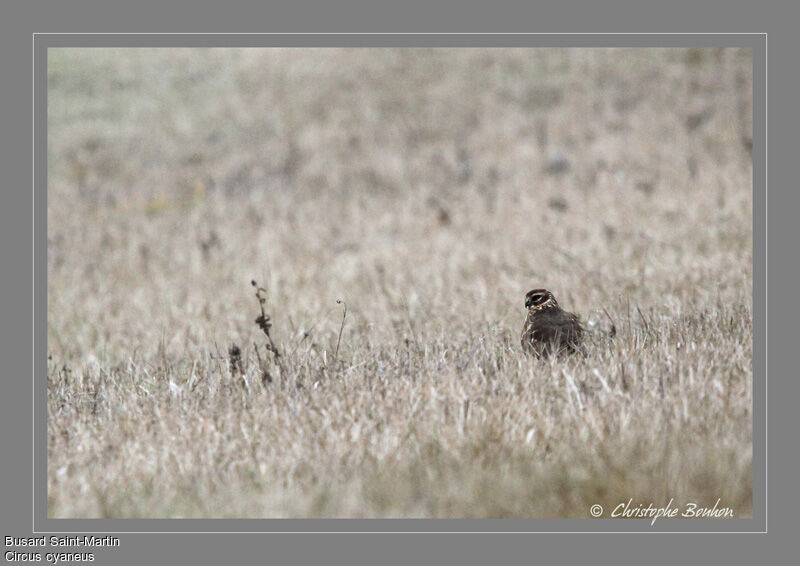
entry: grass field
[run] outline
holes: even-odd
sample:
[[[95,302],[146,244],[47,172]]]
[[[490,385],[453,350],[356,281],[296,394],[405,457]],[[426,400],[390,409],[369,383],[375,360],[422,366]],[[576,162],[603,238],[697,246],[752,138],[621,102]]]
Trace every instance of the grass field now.
[[[51,49],[48,58],[48,512],[50,517],[588,517],[590,505],[694,503],[731,507],[737,517],[752,515],[752,61],[748,50],[163,50]],[[546,361],[525,358],[519,344],[526,290],[545,286],[601,336],[610,316],[618,329],[615,340],[592,339],[586,356]],[[276,357],[255,321],[261,310],[251,280],[264,287]]]

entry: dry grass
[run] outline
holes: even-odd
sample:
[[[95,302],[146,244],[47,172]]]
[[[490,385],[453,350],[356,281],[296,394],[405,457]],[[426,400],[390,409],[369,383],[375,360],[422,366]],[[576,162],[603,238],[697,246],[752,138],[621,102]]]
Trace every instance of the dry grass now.
[[[746,50],[98,50],[50,50],[48,66],[48,506],[50,517],[586,517],[592,503],[692,501],[733,507],[737,516],[752,515],[752,173],[750,153],[751,58]],[[528,288],[551,288],[564,307],[602,324],[604,307],[618,324],[615,342],[592,344],[586,357],[547,362],[523,358],[518,343]],[[278,359],[264,347],[269,341],[253,321],[260,311],[250,279],[264,287]],[[241,348],[241,364],[228,353],[233,343]]]

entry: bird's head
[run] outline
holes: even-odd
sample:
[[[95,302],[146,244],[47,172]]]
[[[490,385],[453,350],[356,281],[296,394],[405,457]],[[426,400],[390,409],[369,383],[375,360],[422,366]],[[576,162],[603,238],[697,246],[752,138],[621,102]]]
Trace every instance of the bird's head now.
[[[545,289],[533,289],[526,294],[525,299],[525,307],[529,309],[540,310],[547,308],[551,308],[558,307],[558,304],[555,298],[551,292]]]

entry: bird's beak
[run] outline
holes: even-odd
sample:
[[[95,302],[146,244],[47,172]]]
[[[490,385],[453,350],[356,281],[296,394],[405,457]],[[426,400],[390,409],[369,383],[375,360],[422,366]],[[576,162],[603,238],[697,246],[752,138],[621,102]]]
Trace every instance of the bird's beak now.
[[[531,299],[530,298],[526,298],[525,302],[525,306],[526,308],[530,308],[532,305]]]

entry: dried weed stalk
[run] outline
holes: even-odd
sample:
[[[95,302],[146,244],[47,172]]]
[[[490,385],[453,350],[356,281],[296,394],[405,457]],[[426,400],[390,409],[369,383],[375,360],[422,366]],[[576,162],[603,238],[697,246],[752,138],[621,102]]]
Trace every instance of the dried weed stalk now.
[[[266,297],[266,289],[259,286],[255,280],[251,280],[251,285],[256,288],[256,296],[258,300],[261,313],[255,320],[255,322],[267,337],[268,343],[265,348],[273,354],[273,360],[280,370],[281,368],[281,355],[272,338],[270,332],[272,325],[270,315],[265,311]],[[258,349],[256,346],[256,352],[262,371],[262,382],[265,386],[273,380],[266,361],[262,361],[258,353]]]

